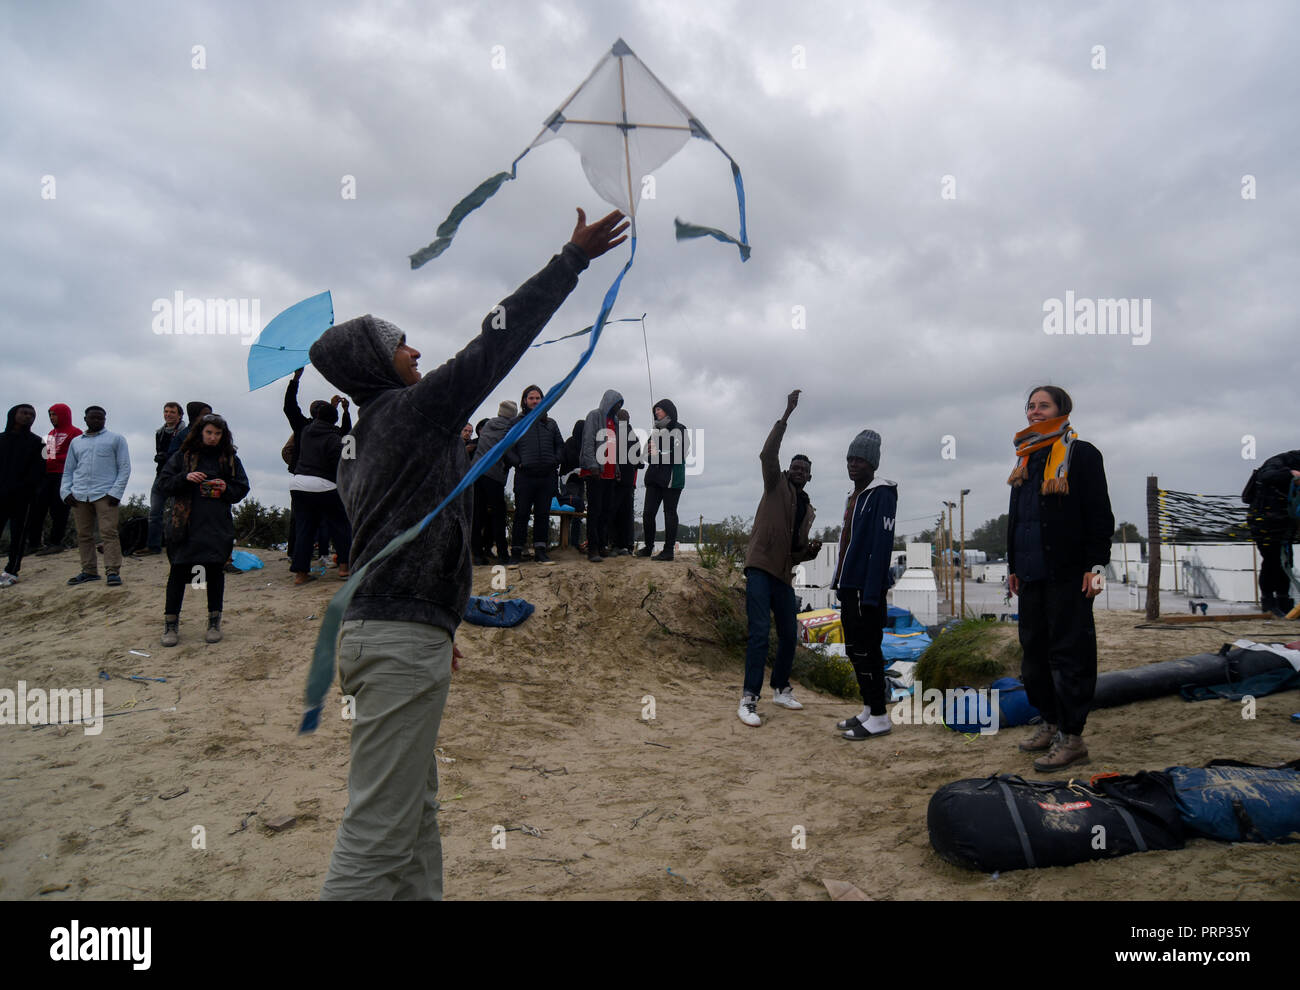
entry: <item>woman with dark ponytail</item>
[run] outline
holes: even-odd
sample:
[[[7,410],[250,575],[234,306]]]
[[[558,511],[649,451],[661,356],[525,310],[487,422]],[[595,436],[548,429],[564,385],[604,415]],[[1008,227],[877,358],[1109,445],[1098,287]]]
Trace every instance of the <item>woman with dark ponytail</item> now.
[[[167,585],[162,646],[175,646],[179,641],[178,624],[186,586],[193,582],[197,588],[206,585],[209,619],[205,640],[209,643],[220,642],[224,587],[224,566],[233,549],[235,533],[230,506],[245,498],[251,488],[225,419],[211,412],[192,424],[178,451],[167,461],[159,480],[160,490],[170,498],[164,517],[166,548],[171,567]]]
[[[1018,460],[1008,482],[1011,487],[1008,533],[1009,591],[1019,597],[1019,638],[1023,649],[1022,676],[1029,701],[1041,712],[1044,721],[1020,748],[1024,752],[1047,752],[1033,763],[1038,772],[1054,771],[1088,759],[1088,749],[1081,738],[1096,686],[1097,652],[1092,603],[1104,584],[1101,575],[1110,558],[1110,544],[1115,525],[1109,500],[1102,456],[1096,447],[1079,439],[1069,423],[1073,400],[1062,388],[1045,384],[1031,390],[1026,406],[1028,425],[1013,437]]]

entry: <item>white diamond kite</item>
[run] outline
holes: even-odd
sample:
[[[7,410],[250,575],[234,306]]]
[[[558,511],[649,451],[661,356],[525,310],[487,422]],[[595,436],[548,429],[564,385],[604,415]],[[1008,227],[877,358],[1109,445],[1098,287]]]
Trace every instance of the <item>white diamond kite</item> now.
[[[485,181],[451,211],[437,231],[437,239],[410,257],[411,268],[417,268],[441,254],[449,246],[462,220],[489,199],[503,183],[516,177],[517,164],[530,150],[557,137],[565,139],[578,150],[585,174],[598,195],[632,219],[632,239],[636,237],[635,218],[642,179],[676,154],[692,137],[709,141],[729,160],[736,188],[740,218],[739,239],[719,230],[676,220],[676,235],[679,240],[707,235],[737,245],[743,260],[749,257],[745,217],[744,190],[739,166],[691,112],[653,74],[622,39],[617,40],[584,81],[546,121],[540,133],[514,161],[509,172],[501,172]]]

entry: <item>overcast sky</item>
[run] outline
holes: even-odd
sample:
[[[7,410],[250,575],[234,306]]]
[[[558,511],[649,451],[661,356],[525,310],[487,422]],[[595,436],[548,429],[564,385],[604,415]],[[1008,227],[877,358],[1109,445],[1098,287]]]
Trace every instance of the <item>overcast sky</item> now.
[[[240,337],[154,334],[155,299],[256,298],[263,322],[304,297],[330,289],[338,321],[369,312],[402,326],[430,371],[477,333],[483,315],[552,256],[572,231],[575,206],[604,214],[569,144],[556,140],[528,154],[515,180],[466,222],[450,251],[416,272],[407,263],[458,199],[513,159],[620,35],[743,167],[752,260],[713,240],[673,241],[673,216],[736,231],[736,200],[726,159],[697,139],[655,173],[655,198],[640,202],[638,253],[613,315],[646,317],[652,397],[639,325],[615,324],[554,413],[565,434],[611,386],[624,394],[635,425],[648,426],[651,399],[672,398],[685,425],[705,432],[703,472],[688,479],[682,518],[752,516],[761,490],[757,453],[792,387],[805,390],[782,453],[810,455],[819,528],[842,516],[847,444],[866,426],[885,437],[880,474],[900,483],[899,532],[925,529],[943,501],[967,487],[967,529],[1006,510],[1012,443],[1029,386],[1052,381],[1073,393],[1075,430],[1103,451],[1115,515],[1145,524],[1145,476],[1175,490],[1235,494],[1262,458],[1300,445],[1296,426],[1300,9],[1294,3],[1069,3],[484,2],[444,3],[50,3],[0,5],[1,403],[48,405],[105,405],[109,428],[127,435],[135,467],[128,493],[147,493],[163,401],[203,399],[227,416],[258,500],[288,505],[282,382],[250,394]],[[1048,335],[1044,305],[1074,298],[1150,300],[1149,335]],[[539,340],[587,325],[626,255],[624,247],[595,262]],[[579,358],[581,340],[531,350],[474,419],[534,381],[550,388]],[[302,404],[335,391],[310,367],[303,380]],[[355,177],[356,199],[343,198],[344,175]],[[1242,459],[1247,434],[1259,460]]]

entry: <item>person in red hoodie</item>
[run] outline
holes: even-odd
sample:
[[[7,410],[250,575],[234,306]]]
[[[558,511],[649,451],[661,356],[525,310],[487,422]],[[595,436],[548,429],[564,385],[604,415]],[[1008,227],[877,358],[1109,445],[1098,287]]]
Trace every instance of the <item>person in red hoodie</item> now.
[[[599,406],[589,412],[585,420],[579,462],[581,473],[587,484],[588,560],[594,563],[603,561],[609,555],[608,546],[612,536],[615,484],[618,473],[616,444],[617,432],[617,413],[625,401],[617,390],[609,389],[603,395]]]
[[[59,494],[68,448],[74,438],[81,435],[83,431],[74,425],[70,407],[62,403],[57,403],[48,408],[49,416],[53,429],[46,435],[43,455],[45,462],[45,474],[39,491],[31,506],[28,523],[28,542],[31,555],[46,555],[60,552],[65,549],[63,542],[71,509],[62,500]],[[51,529],[49,543],[42,546],[45,520],[47,509],[51,517]]]

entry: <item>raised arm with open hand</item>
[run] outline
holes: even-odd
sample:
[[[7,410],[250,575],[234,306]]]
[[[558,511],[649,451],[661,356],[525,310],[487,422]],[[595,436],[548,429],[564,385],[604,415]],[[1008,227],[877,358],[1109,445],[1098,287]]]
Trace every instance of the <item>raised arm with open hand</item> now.
[[[586,217],[582,208],[577,208],[577,222],[571,240],[573,244],[583,251],[591,261],[628,239],[624,233],[630,224],[619,210],[614,210],[601,219],[590,225],[586,225]]]

